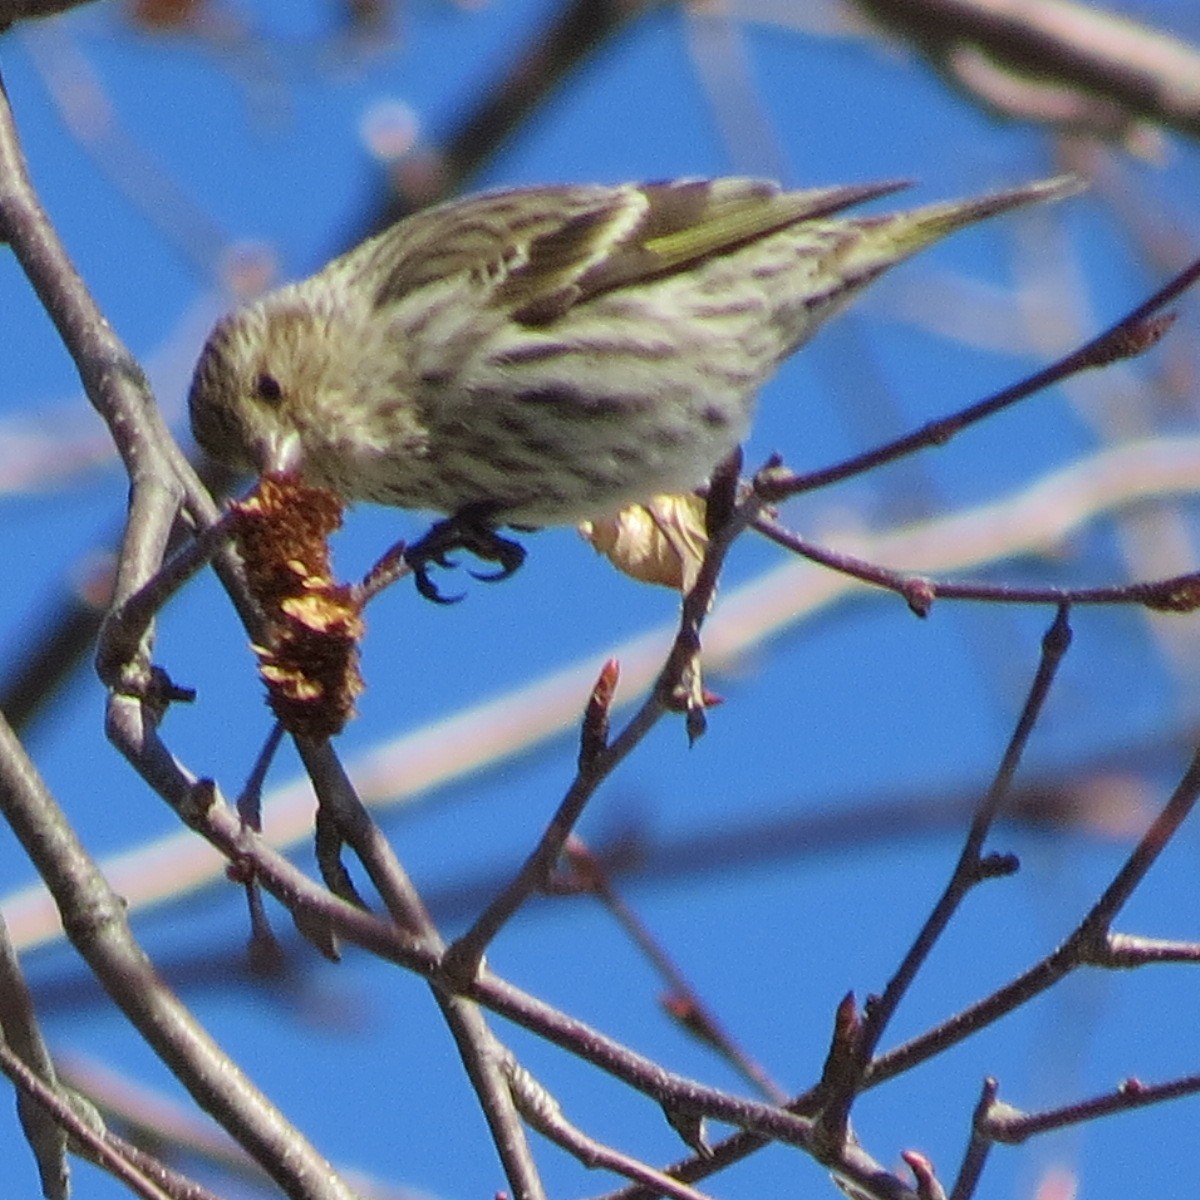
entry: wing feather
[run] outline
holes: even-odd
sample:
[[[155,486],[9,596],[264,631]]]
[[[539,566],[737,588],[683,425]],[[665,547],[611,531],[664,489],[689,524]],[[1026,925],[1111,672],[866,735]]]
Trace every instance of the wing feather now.
[[[375,303],[378,308],[404,299],[420,289],[455,276],[472,275],[489,287],[508,278],[529,256],[533,248],[545,242],[548,254],[557,244],[560,261],[574,240],[576,254],[582,247],[578,231],[613,218],[622,189],[597,186],[550,186],[494,192],[428,209],[403,220],[338,261],[361,278],[380,281],[375,287]],[[547,284],[555,284],[570,276],[569,264],[561,260],[558,275],[547,275]],[[587,269],[589,258],[574,265],[574,274]]]
[[[376,307],[392,304],[425,287],[455,276],[469,275],[521,324],[545,327],[594,296],[683,270],[702,260],[730,252],[802,221],[824,217],[907,186],[897,182],[785,192],[763,179],[726,178],[637,185],[540,187],[497,192],[443,205],[406,219],[328,268],[353,270],[365,279],[381,280],[375,295]]]

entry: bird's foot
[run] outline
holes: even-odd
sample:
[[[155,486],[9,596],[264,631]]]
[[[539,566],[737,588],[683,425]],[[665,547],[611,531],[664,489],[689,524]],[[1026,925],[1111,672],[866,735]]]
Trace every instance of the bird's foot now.
[[[484,582],[496,582],[512,576],[524,562],[526,552],[519,543],[503,537],[477,512],[465,511],[435,523],[425,535],[405,551],[404,559],[412,570],[418,592],[426,599],[439,604],[451,604],[462,600],[464,595],[444,596],[430,577],[430,564],[452,569],[456,564],[446,556],[454,550],[464,549],[482,560],[499,563],[499,571],[484,573],[470,572],[472,577]]]

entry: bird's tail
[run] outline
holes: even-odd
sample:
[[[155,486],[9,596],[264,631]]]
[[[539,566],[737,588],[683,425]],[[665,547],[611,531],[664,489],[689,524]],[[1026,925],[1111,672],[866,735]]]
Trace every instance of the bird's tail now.
[[[791,353],[881,274],[952,233],[986,219],[1032,203],[1064,198],[1084,188],[1083,181],[1073,176],[1062,176],[971,199],[943,202],[878,216],[830,219],[825,225],[827,242],[813,286],[803,296],[785,301],[780,311],[789,318],[779,324],[788,331],[783,354]],[[814,221],[814,231],[822,224]]]
[[[1085,183],[1076,176],[1064,175],[972,199],[937,203],[902,212],[874,217],[856,218],[855,223],[865,235],[857,248],[864,259],[860,266],[869,269],[868,259],[874,253],[881,269],[912,255],[958,230],[1014,209],[1038,202],[1059,200],[1083,190]]]

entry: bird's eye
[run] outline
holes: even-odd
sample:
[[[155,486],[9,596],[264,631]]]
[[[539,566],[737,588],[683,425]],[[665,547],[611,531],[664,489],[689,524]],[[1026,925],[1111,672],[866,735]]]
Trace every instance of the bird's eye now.
[[[254,393],[257,398],[271,405],[278,404],[283,398],[283,389],[276,377],[268,372],[262,372],[256,378],[254,386]]]

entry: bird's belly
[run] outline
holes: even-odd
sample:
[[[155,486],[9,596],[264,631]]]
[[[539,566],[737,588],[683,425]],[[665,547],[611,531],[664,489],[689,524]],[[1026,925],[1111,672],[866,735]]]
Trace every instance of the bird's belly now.
[[[430,422],[423,454],[400,459],[381,453],[359,466],[357,499],[453,514],[471,506],[495,513],[497,521],[532,526],[567,524],[611,515],[624,506],[658,494],[687,492],[703,483],[743,437],[750,417],[749,405],[742,396],[710,396],[680,404],[621,399],[587,400],[557,391],[504,397],[491,404],[477,395],[453,415]]]

